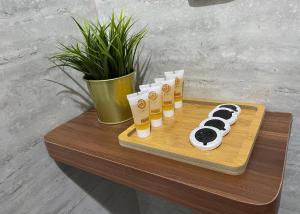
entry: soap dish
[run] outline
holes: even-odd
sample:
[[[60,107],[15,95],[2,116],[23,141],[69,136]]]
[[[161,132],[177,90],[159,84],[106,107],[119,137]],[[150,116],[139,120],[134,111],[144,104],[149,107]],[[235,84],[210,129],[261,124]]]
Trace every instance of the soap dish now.
[[[214,109],[225,108],[229,109],[235,112],[239,115],[241,113],[241,109],[240,106],[239,106],[235,104],[221,104],[215,107],[217,108]]]
[[[202,121],[199,126],[200,128],[209,127],[213,127],[217,129],[221,132],[222,136],[224,136],[229,132],[231,128],[229,122],[221,118],[217,117],[210,117],[212,118],[208,118]]]
[[[200,128],[202,127],[196,127],[190,134],[190,141],[192,145],[202,150],[212,150],[216,148],[220,145],[222,141],[223,135],[219,129],[212,127],[206,127]]]
[[[231,125],[235,123],[238,117],[238,113],[230,109],[226,108],[216,108],[210,112],[209,115],[210,118],[215,117],[221,118],[225,120]]]

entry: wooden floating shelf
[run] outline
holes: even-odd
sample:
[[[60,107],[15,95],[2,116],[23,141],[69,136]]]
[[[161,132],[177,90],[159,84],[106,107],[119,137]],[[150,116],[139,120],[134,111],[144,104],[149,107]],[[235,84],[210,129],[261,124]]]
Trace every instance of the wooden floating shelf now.
[[[45,142],[50,156],[55,160],[139,190],[160,196],[178,203],[202,213],[225,214],[275,214],[278,208],[283,178],[285,161],[292,117],[290,113],[274,113],[266,112],[245,172],[241,175],[232,176],[169,159],[137,151],[119,146],[118,135],[131,125],[132,121],[117,125],[98,124],[95,110],[91,110],[50,131],[45,137]]]
[[[265,105],[251,103],[222,101],[203,99],[196,99],[192,98],[184,100],[183,108],[176,110],[173,118],[168,118],[164,119],[164,123],[162,127],[152,128],[150,137],[144,138],[139,138],[136,133],[134,125],[131,126],[119,135],[119,141],[122,146],[141,151],[172,159],[217,171],[233,175],[242,174],[245,170],[258,132],[265,112]],[[198,127],[200,122],[208,117],[208,113],[214,109],[218,105],[223,103],[233,103],[240,106],[242,110],[237,122],[231,126],[231,131],[223,138],[222,143],[218,148],[210,151],[201,151],[190,144],[189,139],[189,134],[194,128]]]

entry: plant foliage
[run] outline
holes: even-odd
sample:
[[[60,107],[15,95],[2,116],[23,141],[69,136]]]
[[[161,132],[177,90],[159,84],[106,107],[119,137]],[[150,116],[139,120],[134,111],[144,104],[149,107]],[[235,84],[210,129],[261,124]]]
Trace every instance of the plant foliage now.
[[[102,80],[116,78],[132,73],[134,70],[134,64],[138,47],[141,41],[147,32],[145,28],[135,33],[130,33],[131,30],[135,22],[132,21],[132,17],[124,16],[122,11],[118,17],[113,13],[108,23],[101,23],[98,21],[94,23],[86,21],[81,25],[74,17],[73,19],[80,30],[83,37],[83,41],[79,41],[75,44],[67,45],[60,43],[59,52],[51,56],[50,60],[55,62],[55,67],[70,67],[84,74],[84,79],[91,80]]]

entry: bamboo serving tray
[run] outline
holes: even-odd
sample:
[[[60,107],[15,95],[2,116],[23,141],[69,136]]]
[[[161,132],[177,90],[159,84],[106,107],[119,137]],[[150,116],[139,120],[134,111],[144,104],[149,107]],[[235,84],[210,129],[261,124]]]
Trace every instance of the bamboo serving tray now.
[[[187,163],[201,167],[233,175],[237,175],[242,174],[245,170],[261,124],[265,111],[265,106],[260,104],[237,102],[220,101],[216,100],[185,98],[183,108],[176,110],[173,118],[164,118],[163,126],[155,128],[151,128],[151,134],[148,138],[142,139],[137,137],[134,125],[131,126],[119,135],[119,142],[121,146],[127,147],[133,149]],[[236,123],[232,125],[229,133],[223,138],[222,143],[218,148],[210,151],[202,151],[192,146],[189,141],[189,133],[200,124],[200,122],[208,117],[208,113],[216,106],[224,103],[233,103],[239,105],[242,110]]]

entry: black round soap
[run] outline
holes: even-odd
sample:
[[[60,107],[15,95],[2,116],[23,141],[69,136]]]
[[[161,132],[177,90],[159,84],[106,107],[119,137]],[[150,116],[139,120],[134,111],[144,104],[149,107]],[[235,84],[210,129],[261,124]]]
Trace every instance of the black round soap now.
[[[214,130],[207,128],[201,128],[203,129],[199,129],[195,134],[195,137],[198,141],[203,143],[203,145],[208,145],[206,144],[213,141],[217,138],[217,134]]]
[[[227,120],[231,118],[233,113],[233,112],[230,111],[225,109],[220,109],[222,110],[219,110],[213,113],[213,117],[219,117]]]
[[[228,108],[236,112],[238,111],[236,106],[235,105],[226,104],[222,105],[219,107]]]
[[[220,130],[226,130],[225,127],[225,123],[222,121],[218,119],[210,119],[212,120],[207,120],[209,121],[205,122],[204,126],[211,126],[216,128]]]

